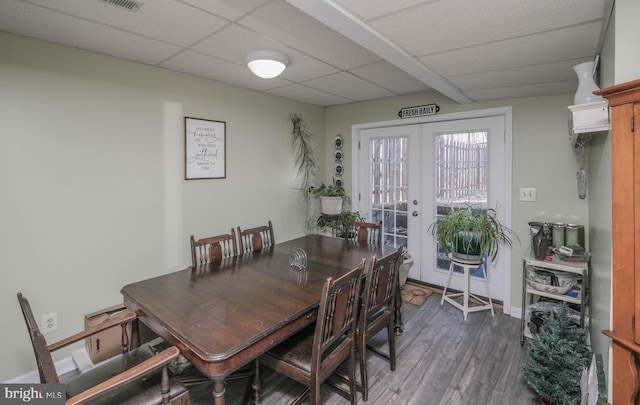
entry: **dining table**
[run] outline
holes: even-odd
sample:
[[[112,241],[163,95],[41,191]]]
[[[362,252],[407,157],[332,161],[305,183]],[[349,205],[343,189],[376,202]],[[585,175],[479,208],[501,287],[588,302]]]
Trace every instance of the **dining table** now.
[[[170,344],[176,346],[188,361],[213,382],[213,404],[220,405],[225,403],[225,378],[237,370],[251,363],[265,352],[315,321],[323,284],[328,277],[337,277],[358,266],[366,258],[365,271],[373,256],[381,257],[397,250],[392,246],[363,245],[340,238],[318,235],[307,235],[255,252],[247,253],[215,263],[202,264],[126,285],[121,290],[125,306],[139,314],[139,320]],[[398,298],[396,306],[396,329],[401,334],[400,302]],[[302,269],[301,252],[305,254],[306,268]],[[289,265],[292,258],[299,266]]]

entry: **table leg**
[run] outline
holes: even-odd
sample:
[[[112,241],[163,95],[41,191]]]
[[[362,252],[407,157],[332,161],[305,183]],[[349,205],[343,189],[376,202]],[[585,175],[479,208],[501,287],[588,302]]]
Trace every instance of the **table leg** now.
[[[213,405],[225,405],[225,379],[224,378],[220,379],[213,379]]]
[[[253,399],[250,405],[261,405],[260,399],[261,379],[259,367],[259,362],[257,358],[254,362],[254,367],[253,378],[251,386],[253,393]]]

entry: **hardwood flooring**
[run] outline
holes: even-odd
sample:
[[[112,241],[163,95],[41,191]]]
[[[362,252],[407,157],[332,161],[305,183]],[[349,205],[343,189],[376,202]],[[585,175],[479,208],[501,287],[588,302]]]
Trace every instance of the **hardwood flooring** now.
[[[440,307],[440,294],[434,293],[420,306],[403,303],[402,312],[405,335],[397,337],[397,369],[391,372],[387,362],[372,353],[368,353],[368,361],[370,384],[369,405],[407,404],[424,405],[538,405],[542,402],[528,386],[523,376],[522,365],[527,361],[526,346],[520,346],[520,320],[503,314],[499,309],[493,318],[488,310],[469,314],[468,321],[464,323],[461,311],[446,303]],[[261,400],[263,405],[285,404],[291,401],[302,389],[301,385],[266,368],[261,368],[263,385]],[[211,383],[191,386],[191,403],[195,405],[213,404]],[[226,397],[227,404],[240,404],[248,380],[236,380],[227,382]],[[333,389],[325,384],[322,388],[322,401],[328,405],[349,403]],[[358,393],[358,403],[364,403]]]

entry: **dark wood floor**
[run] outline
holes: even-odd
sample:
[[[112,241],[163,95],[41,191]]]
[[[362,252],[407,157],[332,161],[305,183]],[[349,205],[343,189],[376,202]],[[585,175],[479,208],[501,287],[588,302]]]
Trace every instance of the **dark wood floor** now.
[[[504,315],[498,310],[495,317],[491,317],[489,310],[469,314],[467,323],[463,321],[462,313],[447,303],[440,307],[440,295],[432,294],[423,305],[417,306],[405,303],[402,308],[404,326],[404,335],[397,338],[397,369],[393,372],[389,371],[388,363],[372,354],[368,358],[370,377],[370,394],[367,404],[466,405],[488,404],[495,405],[539,405],[542,401],[528,387],[522,373],[522,366],[526,361],[526,348],[520,346],[520,320]],[[261,398],[263,405],[285,404],[297,395],[302,387],[294,382],[266,368],[262,369],[263,387]],[[200,384],[191,388],[191,403],[197,405],[212,404],[211,384]],[[226,391],[227,404],[239,404],[246,385],[246,380],[229,381]],[[329,387],[322,385],[323,404],[344,404],[349,402]],[[359,395],[358,402],[364,403]]]

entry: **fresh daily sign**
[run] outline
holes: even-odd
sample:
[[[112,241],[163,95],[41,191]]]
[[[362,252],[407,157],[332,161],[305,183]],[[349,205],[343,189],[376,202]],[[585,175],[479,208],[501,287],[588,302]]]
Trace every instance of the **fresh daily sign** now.
[[[411,118],[425,116],[434,115],[438,112],[440,108],[435,104],[429,104],[427,105],[416,106],[403,108],[398,112],[398,116],[402,119],[407,118]]]

